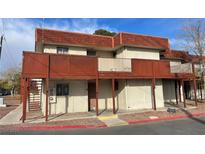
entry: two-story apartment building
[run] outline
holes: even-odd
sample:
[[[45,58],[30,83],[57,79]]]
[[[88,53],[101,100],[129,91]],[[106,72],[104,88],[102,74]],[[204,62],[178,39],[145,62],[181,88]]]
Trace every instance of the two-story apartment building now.
[[[197,57],[192,56],[185,52],[172,50],[171,51],[168,38],[126,33],[119,33],[113,37],[86,34],[53,30],[45,29],[36,29],[35,42],[35,52],[23,52],[22,83],[23,120],[23,122],[26,118],[26,112],[34,110],[40,110],[48,120],[48,115],[66,113],[95,111],[97,115],[106,110],[112,110],[114,114],[119,110],[130,110],[153,109],[163,108],[166,102],[183,102],[186,108],[186,98],[194,99],[197,106],[197,97],[202,99],[203,95],[202,86],[197,86],[197,82],[195,72],[195,66],[193,62],[196,62]],[[190,88],[184,88],[187,84]],[[200,87],[198,91],[197,87]]]

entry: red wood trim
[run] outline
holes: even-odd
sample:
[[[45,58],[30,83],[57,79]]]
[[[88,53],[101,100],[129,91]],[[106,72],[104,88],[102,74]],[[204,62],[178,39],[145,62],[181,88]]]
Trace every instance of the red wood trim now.
[[[99,80],[100,79],[96,78],[96,114],[98,117],[99,113],[98,104],[99,90]]]
[[[154,77],[152,80],[152,89],[153,103],[153,109],[156,110],[156,103],[155,90],[155,83],[156,81]]]
[[[184,108],[186,108],[186,101],[184,88],[184,81],[182,79],[181,81],[183,94],[183,100]]]
[[[28,81],[27,80],[29,79],[25,78],[23,80],[23,109],[22,122],[24,123],[26,119],[26,114],[27,100],[27,95],[28,85]]]
[[[123,44],[122,39],[122,33],[120,33],[120,44]]]
[[[177,80],[175,80],[175,94],[176,100],[176,104],[178,104],[178,99],[177,86]]]
[[[179,88],[179,102],[182,102],[181,95],[181,81],[178,82]]]
[[[193,77],[193,82],[194,94],[195,104],[197,107],[197,98],[196,91],[197,87],[196,83],[195,70],[194,63],[192,63],[192,67]]]
[[[201,102],[203,99],[203,95],[202,90],[203,82],[201,78],[200,87],[200,92]]]
[[[113,107],[113,114],[117,113],[116,112],[115,107],[115,79],[112,79],[112,93]]]
[[[48,106],[49,96],[48,92],[49,88],[49,80],[50,79],[46,78],[46,101],[45,114],[45,121],[48,121]]]

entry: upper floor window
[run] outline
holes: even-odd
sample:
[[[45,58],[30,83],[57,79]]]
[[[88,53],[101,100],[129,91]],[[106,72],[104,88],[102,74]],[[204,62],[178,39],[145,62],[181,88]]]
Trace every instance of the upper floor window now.
[[[87,54],[89,56],[96,56],[96,51],[89,51],[88,49]]]
[[[68,48],[62,47],[57,47],[57,53],[60,54],[68,54]]]

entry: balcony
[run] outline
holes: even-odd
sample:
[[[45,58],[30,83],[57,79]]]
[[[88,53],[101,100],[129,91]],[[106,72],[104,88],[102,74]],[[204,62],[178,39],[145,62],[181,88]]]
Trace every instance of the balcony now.
[[[126,79],[149,78],[158,78],[162,79],[165,78],[169,79],[174,78],[182,78],[186,76],[186,78],[193,77],[191,66],[191,64],[182,64],[174,66],[171,66],[169,61],[163,60],[154,60],[132,59],[123,59],[105,58],[101,58],[86,56],[68,55],[52,54],[28,52],[23,52],[23,62],[22,77],[33,78],[46,78],[48,77],[52,79],[95,79],[98,77],[102,79],[108,79],[112,78],[121,79]]]
[[[170,64],[171,68],[170,66],[171,72],[172,73],[192,73],[193,72],[192,69],[192,64],[190,63],[186,63],[184,64],[180,64],[171,66]]]
[[[116,72],[130,72],[132,71],[131,64],[131,59],[127,59],[113,58],[98,58],[98,71],[102,71],[107,72],[105,71]]]
[[[48,77],[52,79],[52,78],[59,79],[95,79],[97,74],[97,58],[95,57],[82,56],[68,55],[63,55],[40,53],[24,52],[23,55],[23,64],[22,75],[29,78],[46,78]]]

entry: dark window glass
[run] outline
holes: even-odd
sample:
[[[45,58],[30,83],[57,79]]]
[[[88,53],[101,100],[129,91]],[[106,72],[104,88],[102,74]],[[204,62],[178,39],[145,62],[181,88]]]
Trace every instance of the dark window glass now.
[[[96,56],[96,51],[87,51],[87,55],[90,56]]]
[[[56,91],[56,95],[59,96],[64,96],[69,95],[69,88],[68,84],[57,84]]]
[[[57,53],[60,54],[68,54],[68,48],[61,47],[57,47]]]

